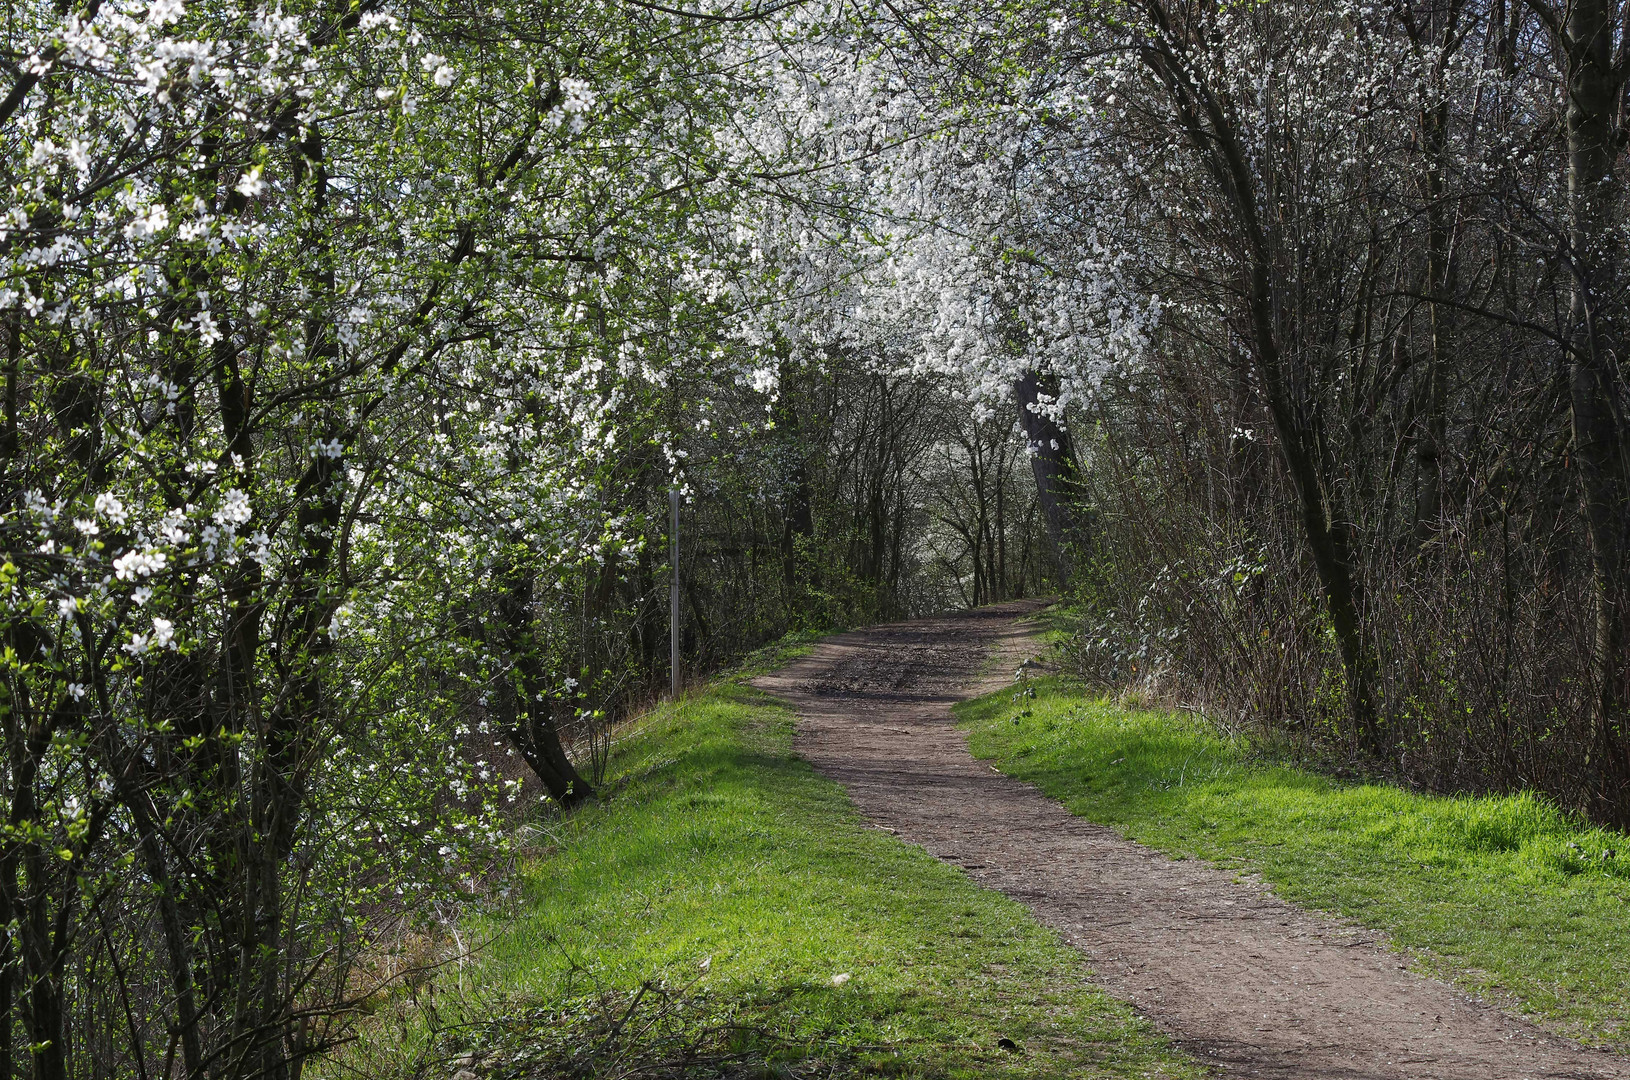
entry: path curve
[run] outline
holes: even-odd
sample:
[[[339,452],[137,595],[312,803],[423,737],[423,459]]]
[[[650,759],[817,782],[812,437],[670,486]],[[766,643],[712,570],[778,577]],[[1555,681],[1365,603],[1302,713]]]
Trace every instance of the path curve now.
[[[1198,860],[1175,861],[1072,815],[1034,789],[971,757],[949,711],[956,701],[1010,682],[1017,663],[1035,650],[1030,630],[1016,621],[1038,605],[1019,602],[839,635],[755,685],[791,703],[799,715],[795,749],[819,770],[843,784],[867,818],[1028,906],[1086,956],[1100,985],[1156,1022],[1184,1049],[1225,1076],[1359,1080],[1630,1080],[1630,1059],[1581,1047],[1469,998],[1446,984],[1405,971],[1400,957],[1353,927],[1306,912]]]

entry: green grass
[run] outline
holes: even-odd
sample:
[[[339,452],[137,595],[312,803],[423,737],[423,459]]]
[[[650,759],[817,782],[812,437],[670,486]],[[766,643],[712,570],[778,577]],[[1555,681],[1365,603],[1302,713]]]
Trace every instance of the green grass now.
[[[1200,1072],[1126,1008],[1092,986],[1080,957],[1014,902],[972,883],[964,874],[862,822],[843,791],[792,754],[792,714],[740,682],[725,682],[655,712],[619,744],[614,797],[549,826],[551,850],[520,867],[517,894],[503,918],[467,930],[490,937],[475,964],[457,973],[493,1021],[473,1014],[469,1001],[441,1007],[464,1022],[436,1051],[443,1060],[475,1045],[494,1076],[556,1075],[581,1064],[571,1054],[604,1038],[642,985],[651,987],[622,1038],[647,1044],[625,1052],[674,1059],[686,1045],[700,1056],[737,1053],[767,1076],[1053,1077],[1198,1076]],[[402,1040],[408,1032],[379,1022],[366,1038]],[[601,1075],[625,1067],[601,1062]],[[531,1063],[490,1066],[519,1057]]]
[[[1534,796],[1435,798],[1386,785],[1340,781],[1262,759],[1241,741],[1225,739],[1197,717],[1123,708],[1056,678],[1033,680],[1034,700],[1005,691],[958,706],[973,752],[1058,799],[1073,812],[1177,857],[1197,857],[1263,877],[1283,897],[1387,933],[1423,969],[1528,1011],[1554,1028],[1595,1043],[1630,1051],[1630,837],[1585,826]]]

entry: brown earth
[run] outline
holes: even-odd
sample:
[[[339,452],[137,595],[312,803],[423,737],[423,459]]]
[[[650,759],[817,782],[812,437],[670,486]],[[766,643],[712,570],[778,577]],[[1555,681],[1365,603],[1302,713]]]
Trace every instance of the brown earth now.
[[[840,635],[756,685],[789,702],[800,716],[795,746],[817,769],[840,782],[871,821],[1025,904],[1086,956],[1100,985],[1154,1021],[1193,1056],[1228,1076],[1465,1080],[1537,1078],[1630,1078],[1630,1059],[1581,1047],[1406,969],[1403,960],[1370,932],[1301,910],[1256,885],[1198,861],[1175,861],[1071,814],[1027,785],[971,757],[949,711],[954,702],[1011,682],[1016,665],[1036,651],[1031,629],[1016,621],[1037,606],[1022,602]]]

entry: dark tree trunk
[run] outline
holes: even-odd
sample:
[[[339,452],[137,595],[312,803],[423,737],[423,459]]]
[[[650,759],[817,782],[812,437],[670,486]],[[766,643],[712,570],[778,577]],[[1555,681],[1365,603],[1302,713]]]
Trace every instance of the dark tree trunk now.
[[[1415,518],[1417,541],[1424,544],[1436,538],[1441,526],[1443,499],[1443,453],[1447,439],[1447,411],[1446,390],[1451,355],[1449,309],[1438,300],[1449,293],[1451,278],[1451,225],[1447,208],[1443,205],[1444,191],[1442,157],[1447,136],[1448,108],[1444,103],[1422,116],[1425,149],[1428,159],[1423,178],[1423,194],[1427,202],[1428,239],[1426,292],[1434,299],[1428,305],[1430,329],[1430,360],[1421,389],[1421,406],[1416,448],[1418,488]]]
[[[1326,438],[1320,404],[1311,384],[1315,372],[1309,358],[1284,353],[1275,301],[1275,267],[1273,249],[1258,209],[1259,166],[1249,162],[1227,108],[1204,81],[1194,75],[1175,45],[1185,37],[1173,24],[1162,0],[1146,0],[1146,8],[1159,33],[1143,48],[1143,58],[1168,92],[1188,141],[1212,177],[1234,220],[1243,268],[1243,337],[1248,341],[1251,363],[1260,379],[1280,448],[1297,497],[1304,534],[1318,577],[1344,669],[1348,709],[1356,731],[1369,749],[1379,749],[1382,740],[1375,694],[1375,666],[1363,629],[1364,594],[1354,551],[1353,525],[1342,512],[1326,451]]]
[[[261,734],[262,751],[250,782],[252,834],[242,839],[240,853],[248,897],[242,908],[238,1038],[247,1057],[267,1080],[294,1080],[305,1052],[302,1023],[293,1016],[292,990],[285,985],[285,973],[302,958],[289,956],[290,940],[284,937],[289,900],[283,889],[285,868],[295,849],[309,772],[325,721],[324,676],[333,644],[327,630],[338,602],[327,588],[334,566],[342,511],[335,485],[344,474],[343,457],[315,451],[295,487],[296,521],[301,549],[287,603],[281,617],[275,659],[281,684],[288,689],[278,705],[268,710]],[[305,189],[310,222],[326,220],[328,178],[322,132],[312,127],[292,150],[294,179]],[[331,243],[314,227],[302,241],[309,263],[306,282],[316,296],[332,295],[335,279]],[[338,363],[340,350],[323,312],[308,317],[304,329],[307,356],[318,362]],[[342,427],[331,400],[323,400],[329,438],[339,442]]]
[[[780,542],[785,596],[789,607],[795,603],[800,590],[799,575],[800,551],[814,534],[814,500],[807,463],[804,456],[798,412],[791,399],[792,383],[790,370],[782,370],[782,396],[776,402],[772,416],[778,433],[785,442],[788,453],[796,456],[784,484],[786,513]],[[810,559],[811,568],[816,562]]]
[[[575,769],[561,742],[553,710],[555,696],[550,691],[547,673],[540,657],[541,648],[531,610],[534,583],[529,568],[517,560],[507,570],[497,605],[498,637],[513,669],[513,681],[506,679],[500,690],[499,721],[511,743],[521,754],[557,804],[568,809],[595,795],[593,788]]]
[[[1071,435],[1055,419],[1037,408],[1041,395],[1056,397],[1058,387],[1055,379],[1029,372],[1016,381],[1014,391],[1020,425],[1026,439],[1039,502],[1060,576],[1066,581],[1074,575],[1076,558],[1088,540],[1080,506],[1080,478]]]
[[[1008,480],[1007,457],[1009,449],[999,442],[995,449],[997,470],[996,477],[994,533],[995,537],[995,554],[997,570],[997,591],[999,599],[1008,599],[1012,593],[1007,554],[1007,527],[1005,509],[1005,488]]]
[[[1627,583],[1625,563],[1627,496],[1621,355],[1615,230],[1621,192],[1614,166],[1618,151],[1617,117],[1624,76],[1613,61],[1619,3],[1615,0],[1570,0],[1562,45],[1568,62],[1567,144],[1568,148],[1569,248],[1575,276],[1569,315],[1569,382],[1574,456],[1589,541],[1593,580],[1592,729],[1591,766],[1596,778],[1597,815],[1620,824],[1630,818],[1630,774],[1624,718]]]

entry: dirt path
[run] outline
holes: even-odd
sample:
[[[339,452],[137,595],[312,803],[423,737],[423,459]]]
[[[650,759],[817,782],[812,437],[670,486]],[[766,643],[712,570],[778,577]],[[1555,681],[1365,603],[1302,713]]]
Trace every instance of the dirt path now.
[[[757,685],[794,705],[801,717],[795,746],[817,769],[841,782],[869,819],[1024,903],[1086,955],[1101,985],[1157,1022],[1193,1055],[1230,1076],[1463,1080],[1538,1078],[1630,1078],[1630,1059],[1578,1047],[1469,999],[1447,985],[1404,971],[1399,957],[1354,928],[1312,915],[1198,861],[1175,862],[1072,815],[1028,786],[971,757],[948,712],[956,700],[1006,684],[1031,643],[1015,619],[1034,607],[1021,603],[837,636]]]

